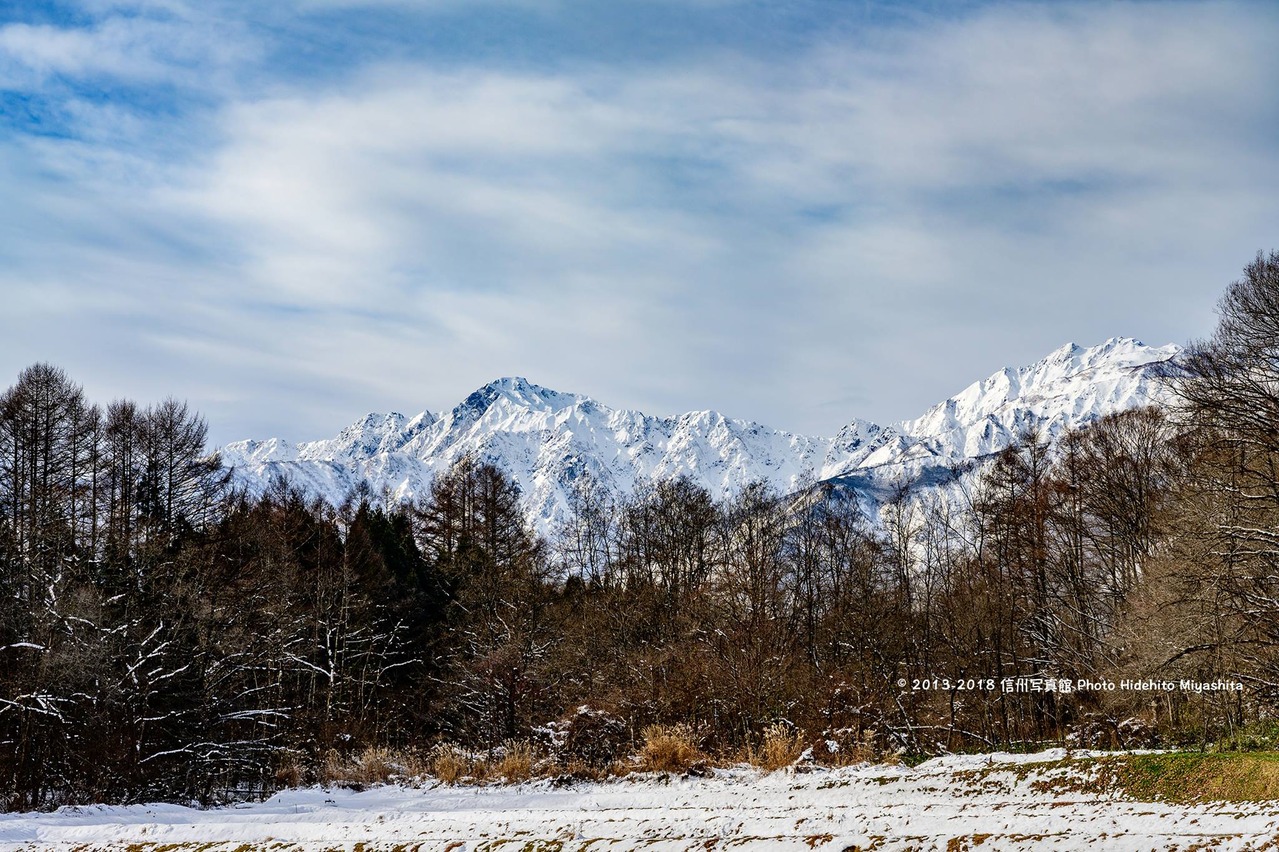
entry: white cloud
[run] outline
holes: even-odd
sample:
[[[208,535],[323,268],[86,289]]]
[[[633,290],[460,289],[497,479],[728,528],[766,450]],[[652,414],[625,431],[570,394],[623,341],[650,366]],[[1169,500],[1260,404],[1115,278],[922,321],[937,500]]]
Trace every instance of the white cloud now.
[[[432,74],[400,68],[363,80],[358,93],[270,100],[231,108],[224,121],[229,141],[180,199],[190,207],[239,227],[256,263],[252,271],[265,292],[336,308],[402,287],[516,289],[550,277],[567,282],[576,273],[608,274],[621,255],[700,254],[708,243],[671,209],[658,218],[631,204],[634,193],[625,174],[640,135],[658,132],[645,118],[557,79]]]
[[[203,388],[222,440],[273,431],[313,438],[371,409],[446,405],[493,376],[511,373],[658,412],[711,406],[788,428],[830,432],[852,416],[905,417],[1007,362],[1036,358],[1070,338],[1091,344],[1114,334],[1157,335],[1156,342],[1202,334],[1215,295],[1279,222],[1279,173],[1273,153],[1276,20],[1233,5],[1011,5],[853,40],[828,40],[806,53],[763,60],[724,52],[666,67],[443,71],[420,63],[384,65],[314,90],[284,83],[227,103],[209,122],[207,142],[179,162],[142,144],[154,123],[131,127],[126,107],[79,106],[89,140],[41,142],[24,154],[69,182],[61,195],[32,175],[3,185],[35,194],[27,219],[42,223],[6,286],[73,280],[64,294],[114,286],[113,306],[130,306],[155,370],[173,364],[171,389]],[[148,35],[108,34],[106,25],[87,34],[0,29],[0,50],[30,73],[151,75],[174,60]],[[41,260],[71,222],[84,255]],[[28,338],[52,321],[31,306]],[[866,407],[842,409],[827,402],[864,398]],[[81,308],[87,322],[108,308]]]
[[[106,8],[91,26],[59,26],[48,24],[11,23],[0,26],[0,89],[29,90],[42,88],[53,77],[125,81],[134,84],[176,84],[202,89],[225,84],[231,68],[256,54],[257,48],[240,27],[178,3],[126,4],[120,9]]]

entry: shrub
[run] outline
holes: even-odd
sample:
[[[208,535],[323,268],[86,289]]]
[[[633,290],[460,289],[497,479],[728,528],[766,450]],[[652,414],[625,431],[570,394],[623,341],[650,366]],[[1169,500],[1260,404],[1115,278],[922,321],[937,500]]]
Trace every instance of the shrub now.
[[[327,753],[320,768],[320,781],[326,784],[349,785],[362,785],[387,782],[393,778],[407,774],[410,766],[416,763],[409,755],[379,747],[368,747],[358,755],[345,757],[332,750]]]
[[[695,731],[685,723],[672,726],[653,725],[644,729],[643,734],[645,742],[641,752],[641,760],[643,768],[648,771],[667,772],[685,772],[705,757],[698,746]]]
[[[582,706],[570,717],[550,726],[558,732],[556,755],[561,762],[567,764],[581,764],[596,769],[606,768],[621,756],[629,740],[627,725],[623,720],[604,711]]]
[[[507,781],[516,783],[528,780],[533,776],[538,756],[532,744],[526,740],[507,741],[496,761],[490,768],[491,774]]]
[[[1135,717],[1118,721],[1112,717],[1099,714],[1089,714],[1071,728],[1065,739],[1068,746],[1075,747],[1112,750],[1117,749],[1154,748],[1160,745],[1158,731],[1148,723]]]
[[[761,745],[758,751],[751,754],[751,762],[767,771],[773,771],[795,764],[805,752],[803,732],[784,722],[777,722],[765,729]]]
[[[306,771],[294,756],[290,756],[278,767],[275,773],[275,779],[278,785],[284,787],[295,788],[301,786],[306,775]]]
[[[475,763],[469,754],[458,746],[451,744],[441,744],[435,748],[430,758],[430,773],[444,784],[455,784],[464,778],[475,774]]]

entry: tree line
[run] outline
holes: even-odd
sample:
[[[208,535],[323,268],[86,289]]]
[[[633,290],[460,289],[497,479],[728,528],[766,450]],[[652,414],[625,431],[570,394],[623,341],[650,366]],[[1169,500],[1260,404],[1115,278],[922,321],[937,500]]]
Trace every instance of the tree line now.
[[[521,511],[518,487],[495,466],[464,457],[415,502],[395,505],[362,487],[333,507],[280,480],[258,497],[237,489],[206,444],[206,424],[183,403],[93,405],[63,371],[42,363],[25,369],[0,399],[0,810],[100,801],[220,801],[311,778],[325,760],[372,746],[424,749],[441,742],[478,750],[569,731],[575,720],[607,719],[608,736],[581,751],[592,763],[619,758],[650,724],[685,725],[709,751],[732,755],[781,722],[807,738],[817,756],[844,748],[916,754],[1062,743],[1111,747],[1210,741],[1258,730],[1279,708],[1279,252],[1257,258],[1221,298],[1217,332],[1166,369],[1176,405],[1111,414],[1050,444],[1034,433],[937,490],[899,489],[868,519],[856,492],[825,482],[784,495],[759,482],[719,501],[687,478],[655,483],[618,496],[583,473],[571,485],[568,518],[546,538],[535,534]],[[1241,690],[1106,689],[1124,679],[1242,684]]]

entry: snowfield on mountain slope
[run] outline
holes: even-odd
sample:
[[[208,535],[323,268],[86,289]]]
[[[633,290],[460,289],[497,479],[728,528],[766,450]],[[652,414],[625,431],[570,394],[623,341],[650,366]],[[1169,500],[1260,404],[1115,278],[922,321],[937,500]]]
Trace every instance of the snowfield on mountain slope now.
[[[1127,801],[1090,785],[1061,761],[1061,750],[1034,755],[950,756],[913,767],[879,765],[765,775],[746,769],[721,770],[712,778],[647,777],[563,786],[547,780],[516,786],[384,786],[361,791],[313,788],[286,791],[262,803],[204,811],[171,805],[69,808],[50,814],[0,814],[0,850],[248,850],[252,849],[435,850],[714,850],[718,849],[941,850],[975,849],[1256,850],[1279,848],[1279,802],[1176,805]]]
[[[441,416],[426,411],[410,419],[397,414],[369,414],[332,439],[296,444],[277,439],[231,443],[221,453],[238,482],[257,495],[278,475],[287,475],[308,493],[337,505],[361,481],[399,501],[425,494],[434,476],[468,453],[505,471],[521,487],[525,512],[539,532],[548,533],[567,517],[573,485],[584,472],[619,495],[629,494],[640,484],[687,476],[719,500],[733,496],[749,483],[762,480],[787,493],[806,481],[854,476],[869,496],[877,486],[912,480],[934,469],[997,452],[1010,444],[1025,427],[1035,426],[1048,440],[1109,413],[1160,402],[1164,395],[1155,377],[1157,366],[1178,354],[1178,346],[1150,347],[1130,338],[1114,338],[1090,349],[1069,343],[1028,367],[1004,369],[935,406],[918,419],[886,426],[854,419],[832,438],[799,435],[706,411],[665,418],[609,407],[583,395],[557,392],[515,377],[493,381]]]

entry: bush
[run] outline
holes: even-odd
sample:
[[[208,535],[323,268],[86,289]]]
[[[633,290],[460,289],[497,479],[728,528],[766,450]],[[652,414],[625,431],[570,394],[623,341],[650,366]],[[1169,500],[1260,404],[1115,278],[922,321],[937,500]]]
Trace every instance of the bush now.
[[[538,760],[538,756],[532,744],[526,740],[508,741],[503,747],[494,764],[489,768],[490,774],[512,783],[525,781],[532,777]]]
[[[629,742],[628,727],[623,720],[604,711],[582,706],[571,716],[549,725],[546,730],[558,761],[567,765],[579,764],[594,769],[600,769],[608,767],[622,756]]]
[[[410,754],[379,747],[369,747],[356,756],[341,757],[336,751],[328,751],[320,768],[319,779],[322,783],[339,785],[360,786],[376,783],[384,783],[398,777],[414,774],[414,769],[419,768],[416,759]]]
[[[767,771],[773,771],[795,764],[803,754],[805,749],[803,732],[788,723],[778,721],[765,729],[761,745],[758,751],[752,749],[748,754],[749,762]]]
[[[275,773],[275,778],[277,785],[288,788],[295,788],[302,785],[307,773],[303,766],[294,756],[291,755],[280,764]]]
[[[642,767],[647,771],[666,772],[684,772],[706,758],[698,746],[695,731],[685,723],[672,726],[653,725],[644,729],[643,734],[645,742],[641,752]]]
[[[430,773],[444,784],[455,784],[467,777],[473,777],[476,773],[475,762],[469,753],[454,744],[441,744],[434,749],[430,759]]]
[[[1216,743],[1216,749],[1224,751],[1267,751],[1271,752],[1279,751],[1279,724],[1274,720],[1268,719],[1254,722],[1236,730],[1229,736],[1223,738]]]

